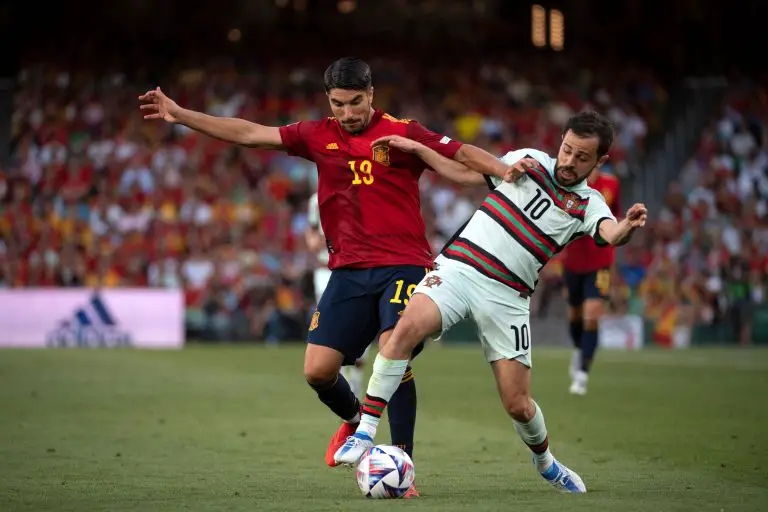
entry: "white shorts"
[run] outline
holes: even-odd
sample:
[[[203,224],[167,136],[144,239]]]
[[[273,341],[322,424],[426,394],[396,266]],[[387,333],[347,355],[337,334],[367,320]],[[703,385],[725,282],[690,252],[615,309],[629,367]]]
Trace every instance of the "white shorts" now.
[[[438,269],[429,272],[414,290],[414,294],[421,293],[431,298],[440,310],[442,321],[442,330],[441,335],[463,319],[471,318],[476,325],[477,333],[487,361],[491,362],[503,359],[514,359],[531,368],[531,340],[529,306],[529,299],[522,297],[520,293],[501,283],[485,276],[465,264],[439,256],[436,261]]]

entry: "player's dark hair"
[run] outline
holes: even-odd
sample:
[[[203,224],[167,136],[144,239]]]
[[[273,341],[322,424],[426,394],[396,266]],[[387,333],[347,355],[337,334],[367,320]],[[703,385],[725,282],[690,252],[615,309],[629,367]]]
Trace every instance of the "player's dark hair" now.
[[[335,61],[325,70],[324,77],[324,84],[326,92],[336,88],[348,90],[364,90],[369,88],[372,84],[371,70],[369,65],[364,61],[360,59],[352,57],[345,57]]]
[[[614,130],[613,123],[606,117],[594,111],[584,111],[570,117],[563,129],[562,133],[563,137],[569,130],[580,137],[590,137],[597,136],[599,140],[597,153],[599,158],[607,154],[613,142],[614,136]]]

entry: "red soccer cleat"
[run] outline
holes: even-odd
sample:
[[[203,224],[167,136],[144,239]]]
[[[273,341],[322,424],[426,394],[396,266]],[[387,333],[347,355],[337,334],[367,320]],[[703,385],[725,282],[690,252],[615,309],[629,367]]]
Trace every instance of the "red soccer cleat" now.
[[[418,491],[415,487],[415,484],[412,484],[408,491],[403,495],[403,499],[409,499],[416,498],[420,497],[420,493]]]
[[[355,433],[356,430],[359,423],[349,423],[343,422],[330,440],[325,456],[325,460],[328,466],[335,467],[341,464],[334,460],[334,455],[339,448],[345,443],[348,437]]]

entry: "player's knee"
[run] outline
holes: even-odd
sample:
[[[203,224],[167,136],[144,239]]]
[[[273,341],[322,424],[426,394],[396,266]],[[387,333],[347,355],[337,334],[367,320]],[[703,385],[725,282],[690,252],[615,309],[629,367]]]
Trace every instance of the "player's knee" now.
[[[322,387],[323,385],[331,383],[337,376],[339,369],[325,364],[319,364],[313,361],[305,361],[304,368],[304,376],[308,384],[312,387]]]
[[[604,301],[601,299],[590,299],[585,302],[583,309],[583,322],[586,329],[591,330],[597,329],[600,320],[604,313]]]
[[[503,404],[507,413],[515,420],[521,422],[526,422],[530,421],[535,413],[535,409],[532,404],[531,398],[528,394],[522,393],[516,393],[510,396],[504,398]]]
[[[409,357],[414,349],[425,335],[422,334],[423,329],[412,315],[404,314],[397,324],[394,330],[385,343],[381,344],[380,351],[387,357],[403,358]]]
[[[365,365],[365,360],[363,359],[357,359],[354,364],[355,367],[358,368],[363,368]]]
[[[582,307],[578,306],[568,306],[567,312],[568,320],[569,322],[573,322],[578,320],[583,317],[583,312]]]

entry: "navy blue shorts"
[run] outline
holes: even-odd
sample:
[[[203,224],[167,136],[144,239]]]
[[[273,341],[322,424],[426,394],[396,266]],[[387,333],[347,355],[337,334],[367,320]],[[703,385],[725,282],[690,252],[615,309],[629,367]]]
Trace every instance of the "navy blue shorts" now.
[[[568,305],[572,307],[577,307],[582,305],[585,300],[590,299],[600,299],[607,300],[609,290],[611,273],[610,269],[605,268],[593,272],[579,273],[564,271],[564,282],[566,286]]]
[[[312,317],[307,338],[308,343],[330,347],[344,354],[344,365],[351,365],[361,356],[369,344],[377,340],[380,334],[393,328],[397,322],[416,286],[428,272],[423,266],[396,266],[360,269],[338,269],[334,270]],[[414,357],[423,347],[423,341],[414,351]]]

